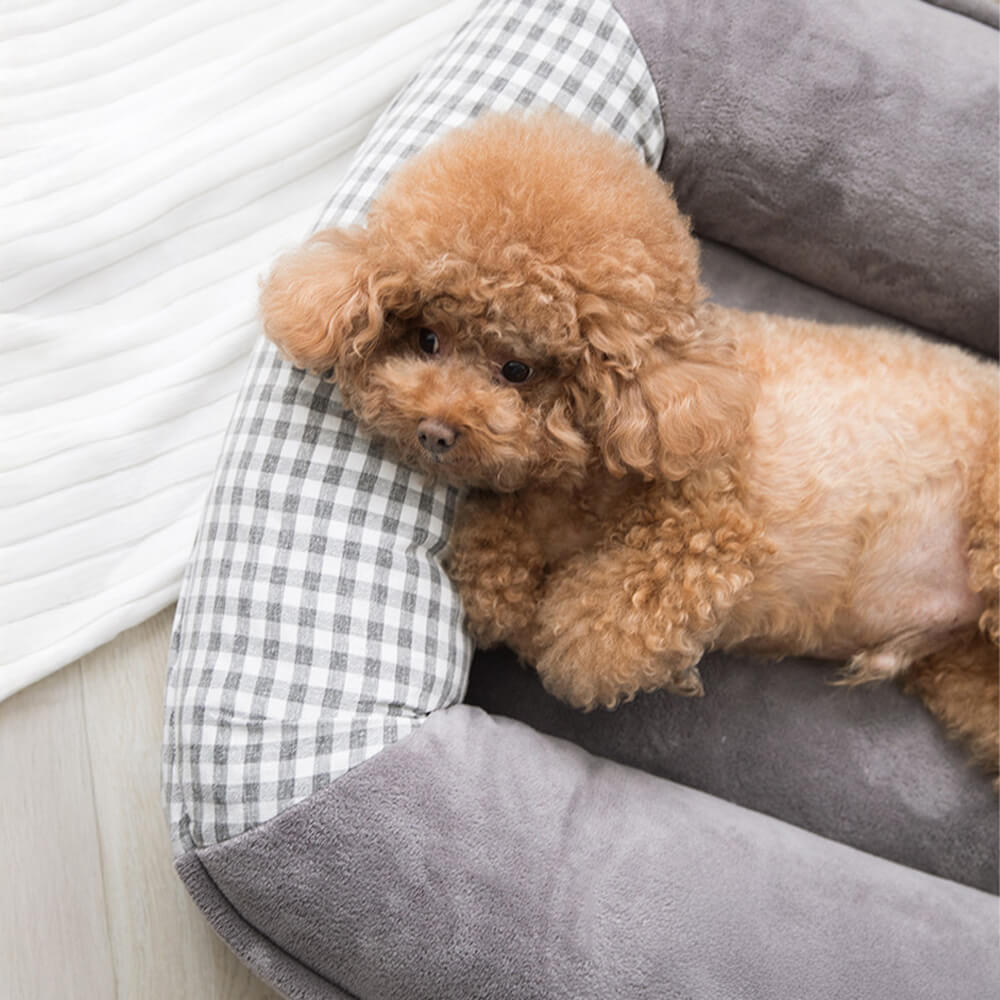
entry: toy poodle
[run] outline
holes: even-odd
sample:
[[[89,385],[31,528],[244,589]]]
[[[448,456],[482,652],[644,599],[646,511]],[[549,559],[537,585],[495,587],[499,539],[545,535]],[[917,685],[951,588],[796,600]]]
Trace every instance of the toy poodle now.
[[[554,111],[535,115],[491,115],[452,133],[402,166],[373,205],[364,227],[325,230],[278,263],[261,291],[266,332],[294,364],[335,380],[362,426],[388,443],[401,460],[467,489],[446,563],[480,645],[505,643],[536,668],[548,690],[580,708],[609,707],[653,688],[700,695],[699,661],[707,650],[739,647],[768,655],[798,654],[843,660],[848,682],[898,677],[995,773],[998,748],[998,385],[996,367],[957,348],[891,330],[828,325],[711,305],[700,282],[697,245],[666,184],[626,145]]]

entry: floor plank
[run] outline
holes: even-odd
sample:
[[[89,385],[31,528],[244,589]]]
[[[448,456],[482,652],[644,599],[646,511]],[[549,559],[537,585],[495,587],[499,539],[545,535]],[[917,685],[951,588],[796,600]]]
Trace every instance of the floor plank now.
[[[0,704],[0,998],[14,1000],[272,1000],[279,995],[252,976],[211,930],[175,875],[159,794],[163,696],[167,647],[173,608]]]
[[[109,941],[99,839],[94,806],[79,664],[74,664],[0,703],[0,971],[0,993],[15,1000],[101,1000],[115,997],[114,967]]]

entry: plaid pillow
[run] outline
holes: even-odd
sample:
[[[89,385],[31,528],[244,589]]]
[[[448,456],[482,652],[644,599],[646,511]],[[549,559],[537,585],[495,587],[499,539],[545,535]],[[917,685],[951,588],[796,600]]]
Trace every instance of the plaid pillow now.
[[[420,475],[386,460],[378,446],[360,434],[333,387],[293,369],[263,340],[255,351],[226,441],[180,597],[171,645],[166,701],[164,797],[176,851],[220,842],[266,821],[412,731],[434,710],[462,700],[472,653],[457,596],[438,564],[459,498],[452,488],[428,485]],[[625,24],[607,0],[486,0],[440,55],[395,98],[363,145],[337,194],[324,211],[318,227],[359,223],[376,193],[396,166],[437,137],[485,112],[553,105],[613,131],[635,144],[651,166],[662,158],[664,135],[656,93],[645,62]]]

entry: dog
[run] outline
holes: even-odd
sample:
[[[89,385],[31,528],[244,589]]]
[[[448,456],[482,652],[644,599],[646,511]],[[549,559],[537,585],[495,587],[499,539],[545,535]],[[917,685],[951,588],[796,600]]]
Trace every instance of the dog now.
[[[548,690],[578,708],[610,707],[654,688],[701,695],[698,663],[707,650],[739,648],[773,656],[797,654],[845,661],[845,683],[900,677],[993,774],[998,758],[998,388],[996,366],[954,347],[888,329],[828,325],[711,305],[700,282],[697,244],[666,183],[619,140],[555,112],[489,116],[453,132],[403,165],[376,199],[363,228],[327,229],[278,262],[260,293],[265,332],[295,365],[334,380],[362,427],[389,445],[401,461],[467,491],[451,540],[447,568],[459,590],[473,635],[481,646],[505,643],[536,669]]]

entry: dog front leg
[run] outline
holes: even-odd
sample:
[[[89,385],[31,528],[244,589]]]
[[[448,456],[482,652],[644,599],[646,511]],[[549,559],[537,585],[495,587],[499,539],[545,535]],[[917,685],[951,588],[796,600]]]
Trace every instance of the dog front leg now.
[[[696,665],[717,636],[726,614],[754,577],[741,545],[728,545],[703,531],[681,539],[664,536],[661,528],[651,527],[628,530],[625,540],[576,557],[549,578],[538,616],[536,666],[546,689],[578,708],[612,707],[644,690],[667,689],[687,696],[703,693]]]
[[[445,562],[446,570],[458,588],[470,630],[477,643],[483,648],[502,643],[510,645],[522,658],[532,659],[534,627],[542,586],[544,559],[540,548],[527,530],[526,520],[515,496],[473,492],[463,503],[452,534],[449,552]]]

